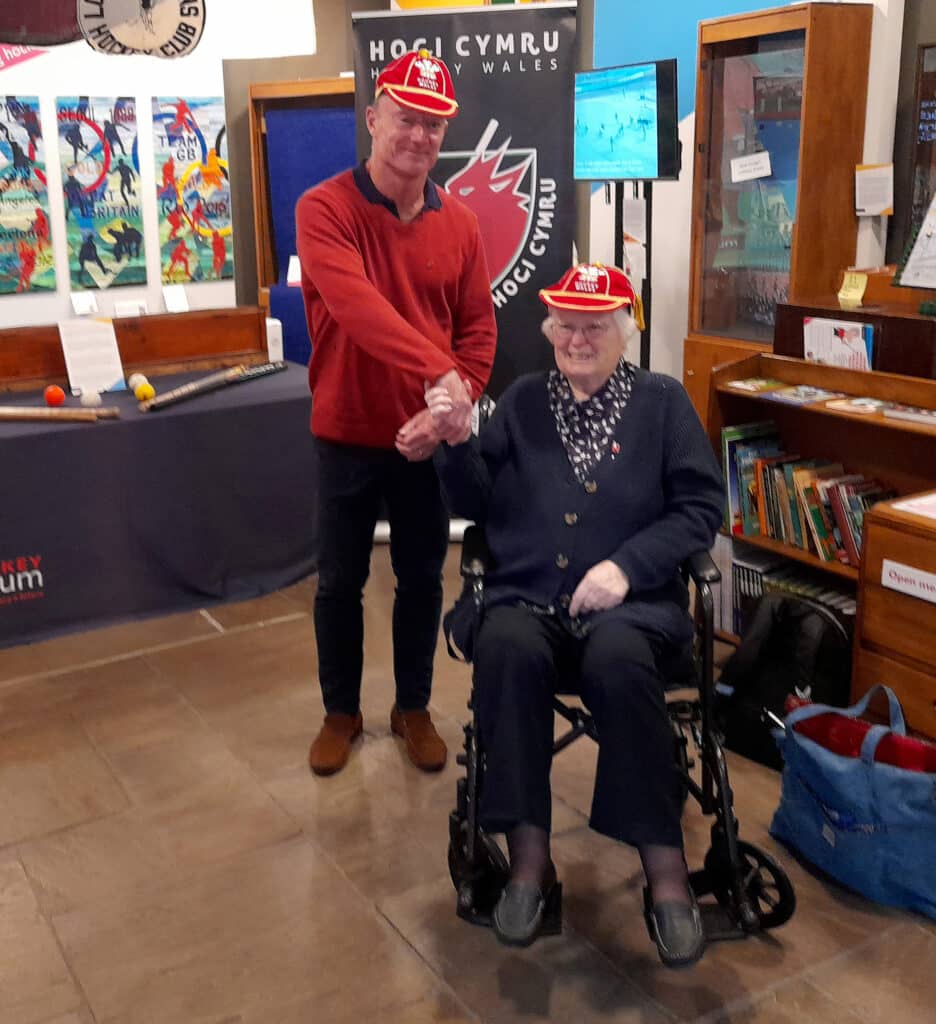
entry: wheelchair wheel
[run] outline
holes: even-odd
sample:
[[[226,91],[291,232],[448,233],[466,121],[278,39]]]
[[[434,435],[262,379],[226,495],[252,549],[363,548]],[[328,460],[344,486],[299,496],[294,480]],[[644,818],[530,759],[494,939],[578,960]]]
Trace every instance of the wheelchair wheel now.
[[[794,889],[782,867],[768,854],[754,845],[737,839],[737,847],[741,865],[741,875],[745,893],[758,919],[761,931],[776,928],[788,921],[795,911],[796,901]],[[735,903],[732,898],[733,874],[727,855],[727,848],[719,844],[708,852],[705,859],[705,870],[711,882],[712,890],[720,904],[727,907]]]

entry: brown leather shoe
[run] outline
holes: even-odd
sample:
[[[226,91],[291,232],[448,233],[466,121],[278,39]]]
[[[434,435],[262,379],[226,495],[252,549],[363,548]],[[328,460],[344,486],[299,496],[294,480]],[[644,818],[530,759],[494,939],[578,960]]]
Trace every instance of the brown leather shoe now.
[[[390,723],[392,732],[404,739],[408,755],[412,763],[421,770],[429,772],[439,771],[444,767],[447,757],[447,747],[433,725],[428,710],[403,712],[394,707],[391,712]]]
[[[362,716],[359,712],[355,715],[343,713],[328,713],[320,730],[309,751],[309,764],[312,771],[319,775],[329,775],[337,772],[343,768],[349,757],[353,741],[362,733]]]

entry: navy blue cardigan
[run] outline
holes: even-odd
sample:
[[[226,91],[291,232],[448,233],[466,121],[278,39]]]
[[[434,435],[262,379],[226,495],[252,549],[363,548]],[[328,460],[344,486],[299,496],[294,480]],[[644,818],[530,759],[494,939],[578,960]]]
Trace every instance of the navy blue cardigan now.
[[[707,437],[682,385],[668,376],[637,369],[632,393],[614,433],[621,450],[609,450],[584,484],[577,481],[556,428],[543,373],[523,376],[506,389],[481,437],[457,446],[442,445],[435,455],[436,467],[452,512],[483,525],[494,563],[485,581],[486,606],[524,601],[552,609],[561,616],[582,576],[598,562],[611,558],[630,579],[630,593],[618,607],[582,616],[582,622],[614,619],[651,631],[676,644],[691,637],[687,590],[678,572],[679,564],[692,553],[710,549],[722,518],[724,487],[721,472]]]

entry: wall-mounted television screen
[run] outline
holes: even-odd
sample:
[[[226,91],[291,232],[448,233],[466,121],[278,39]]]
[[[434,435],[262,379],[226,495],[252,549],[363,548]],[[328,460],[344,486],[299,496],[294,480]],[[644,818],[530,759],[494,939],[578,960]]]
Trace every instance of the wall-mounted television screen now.
[[[574,151],[573,172],[575,180],[595,180],[600,181],[677,179],[680,169],[678,133],[676,59],[579,72],[575,76],[574,109]]]

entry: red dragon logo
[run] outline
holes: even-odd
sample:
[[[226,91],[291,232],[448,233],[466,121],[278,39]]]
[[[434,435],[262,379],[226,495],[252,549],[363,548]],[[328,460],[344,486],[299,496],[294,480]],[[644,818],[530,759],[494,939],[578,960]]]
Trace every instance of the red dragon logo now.
[[[490,119],[473,152],[450,152],[441,154],[439,164],[466,160],[462,167],[446,179],[442,188],[466,204],[478,218],[493,289],[505,277],[521,254],[532,224],[536,175],[536,150],[510,149],[510,136],[497,150],[489,150],[488,145],[498,129],[498,120]],[[517,161],[502,170],[501,165],[508,157]]]

